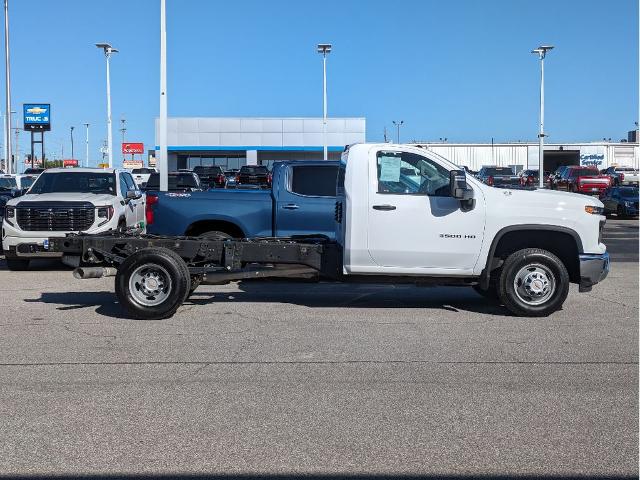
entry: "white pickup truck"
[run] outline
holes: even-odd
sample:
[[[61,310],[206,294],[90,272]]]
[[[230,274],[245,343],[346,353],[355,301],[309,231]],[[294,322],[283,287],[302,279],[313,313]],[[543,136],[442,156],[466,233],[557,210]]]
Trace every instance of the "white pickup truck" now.
[[[594,198],[573,193],[544,190],[526,191],[494,188],[466,175],[459,167],[431,152],[403,145],[377,144],[355,144],[343,153],[338,176],[335,211],[336,242],[317,236],[285,238],[235,239],[209,231],[206,237],[134,236],[72,236],[62,239],[52,239],[54,250],[81,257],[83,261],[97,266],[77,269],[74,274],[79,278],[92,278],[116,274],[116,290],[120,303],[132,316],[140,318],[164,318],[171,315],[200,283],[218,284],[233,280],[274,276],[294,276],[315,274],[322,280],[345,282],[417,283],[457,285],[472,287],[485,296],[499,301],[513,314],[525,316],[545,316],[559,309],[568,295],[570,282],[578,284],[580,291],[586,291],[606,277],[609,270],[609,257],[601,240],[603,203]]]
[[[9,270],[23,270],[29,267],[30,258],[62,256],[58,253],[48,251],[48,237],[63,237],[68,233],[77,232],[100,233],[112,230],[124,231],[129,228],[144,228],[145,212],[145,196],[136,185],[130,173],[123,169],[58,168],[47,170],[39,176],[25,195],[11,200],[6,203],[2,229],[2,244]]]

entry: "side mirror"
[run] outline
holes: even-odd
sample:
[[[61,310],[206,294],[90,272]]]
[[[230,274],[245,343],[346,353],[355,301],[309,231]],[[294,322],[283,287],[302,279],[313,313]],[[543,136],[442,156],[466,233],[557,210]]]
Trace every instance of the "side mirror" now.
[[[450,173],[450,193],[453,198],[463,201],[465,201],[473,199],[473,190],[467,186],[466,175],[464,170],[451,170]]]
[[[132,200],[137,199],[141,197],[141,194],[137,191],[133,191],[129,190],[128,192],[127,190],[126,199],[128,200]]]

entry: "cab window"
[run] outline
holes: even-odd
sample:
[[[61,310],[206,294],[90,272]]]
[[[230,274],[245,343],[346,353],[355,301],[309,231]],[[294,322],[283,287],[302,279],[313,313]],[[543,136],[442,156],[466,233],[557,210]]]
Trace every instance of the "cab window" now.
[[[380,151],[377,155],[377,165],[378,193],[385,194],[399,194],[441,196],[449,196],[449,171],[435,162],[428,158],[414,153],[391,151]]]
[[[291,167],[292,172],[291,179],[291,192],[299,195],[321,197],[336,197],[336,184],[338,172],[338,167],[334,165],[328,165],[326,166],[318,165],[316,166],[295,166]]]

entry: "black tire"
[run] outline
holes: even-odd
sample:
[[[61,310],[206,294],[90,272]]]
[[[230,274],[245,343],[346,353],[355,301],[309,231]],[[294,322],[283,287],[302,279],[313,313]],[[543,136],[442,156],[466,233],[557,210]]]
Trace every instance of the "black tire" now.
[[[177,253],[165,248],[147,248],[138,251],[127,258],[119,267],[115,280],[115,287],[117,298],[125,310],[133,317],[138,319],[155,320],[171,317],[186,299],[191,289],[191,278],[187,265]],[[136,291],[132,292],[130,285],[132,276],[147,265],[160,271],[160,277],[166,282],[165,275],[170,280],[169,285],[159,293],[166,298],[160,303],[151,305],[142,304],[136,297],[145,296],[140,283],[135,284]],[[145,298],[151,302],[156,301],[156,297],[151,295]]]
[[[625,216],[623,207],[620,205],[617,206],[616,214],[618,218],[624,218]]]
[[[10,258],[6,258],[7,268],[12,271],[25,271],[29,269],[30,259]]]
[[[535,317],[547,316],[561,308],[568,295],[570,279],[566,267],[559,258],[550,252],[542,249],[531,248],[517,251],[509,256],[504,263],[498,283],[498,294],[503,304],[509,311],[518,316]],[[538,298],[534,296],[528,297],[523,293],[526,289],[527,281],[530,286],[538,289],[543,286],[542,292],[549,291]],[[520,288],[516,291],[516,279],[526,277],[526,281],[520,283]]]

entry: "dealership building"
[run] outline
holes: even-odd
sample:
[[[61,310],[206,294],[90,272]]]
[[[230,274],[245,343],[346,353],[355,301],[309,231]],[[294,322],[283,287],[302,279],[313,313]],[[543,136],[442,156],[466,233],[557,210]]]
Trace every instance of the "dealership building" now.
[[[315,160],[323,158],[323,118],[275,117],[179,117],[168,119],[168,160],[169,170],[190,169],[198,165],[219,165],[225,169],[235,169],[245,165],[271,165],[274,161],[291,160]],[[515,172],[525,169],[538,169],[538,142],[496,143],[466,143],[414,142],[419,146],[443,156],[459,166],[466,166],[472,170],[478,170],[484,165],[511,166]],[[554,171],[559,165],[594,165],[601,169],[614,165],[640,167],[640,160],[637,131],[629,132],[627,143],[606,141],[574,143],[553,143],[545,144],[544,160],[545,170]],[[328,118],[327,123],[327,139],[329,159],[338,159],[345,146],[366,141],[366,118]],[[158,137],[158,124],[156,120],[156,145]]]
[[[254,165],[259,164],[269,166],[275,161],[288,160],[311,160],[323,158],[323,118],[248,118],[190,117],[188,118],[169,118],[167,127],[168,157],[168,170],[191,169],[198,165],[219,165],[225,169],[235,169],[245,165]],[[347,144],[364,142],[366,138],[366,123],[364,118],[328,118],[326,132],[329,159],[338,159]],[[156,119],[156,145],[158,142],[158,123]]]
[[[539,143],[506,143],[484,144],[472,143],[466,144],[417,142],[417,145],[440,155],[460,166],[466,166],[472,170],[478,170],[484,165],[510,166],[516,173],[524,169],[538,169],[539,163]],[[639,169],[640,160],[639,147],[638,143],[626,142],[608,142],[604,141],[591,143],[553,143],[544,145],[544,170],[549,171],[555,171],[560,165],[592,165],[602,169],[615,165],[632,166]]]

